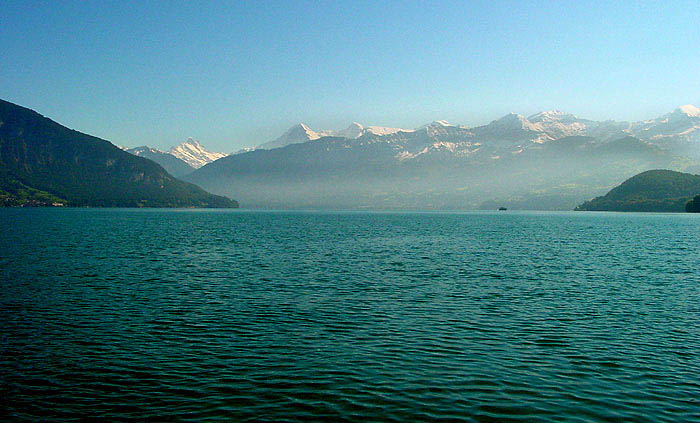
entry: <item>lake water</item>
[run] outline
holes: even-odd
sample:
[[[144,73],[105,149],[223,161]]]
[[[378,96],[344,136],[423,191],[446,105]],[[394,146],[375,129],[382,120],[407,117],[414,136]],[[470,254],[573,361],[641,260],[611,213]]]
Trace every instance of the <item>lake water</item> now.
[[[700,215],[569,213],[349,213],[75,209],[0,209],[0,320],[0,420],[70,420],[74,419],[216,421],[509,421],[650,422],[700,421]]]

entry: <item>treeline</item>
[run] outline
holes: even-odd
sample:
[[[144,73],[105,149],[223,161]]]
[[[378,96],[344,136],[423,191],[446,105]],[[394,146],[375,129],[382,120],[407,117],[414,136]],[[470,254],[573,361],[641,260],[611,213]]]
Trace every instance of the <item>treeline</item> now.
[[[633,176],[605,195],[584,203],[577,207],[576,210],[603,211],[650,212],[683,212],[692,208],[695,200],[689,201],[700,192],[700,175],[664,170],[652,170]]]

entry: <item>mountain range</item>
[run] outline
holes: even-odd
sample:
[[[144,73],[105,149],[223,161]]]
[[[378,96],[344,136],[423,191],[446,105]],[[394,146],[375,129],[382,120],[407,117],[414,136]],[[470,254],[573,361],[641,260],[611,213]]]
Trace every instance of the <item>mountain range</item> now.
[[[355,139],[366,134],[378,135],[379,136],[392,134],[398,132],[411,132],[411,130],[374,126],[370,126],[366,127],[354,121],[351,125],[344,129],[335,131],[331,130],[313,131],[303,122],[292,127],[280,137],[262,144],[253,148],[244,149],[244,152],[256,149],[271,149],[283,147],[292,144],[303,143],[325,137],[337,137],[351,139]]]
[[[472,128],[451,124],[443,120],[436,121],[413,129],[367,126],[355,122],[345,129],[335,131],[331,130],[314,131],[303,123],[295,125],[281,136],[256,147],[244,149],[242,153],[257,149],[271,149],[283,147],[287,145],[311,141],[326,137],[335,137],[355,139],[365,136],[384,136],[400,132],[407,133],[418,131],[428,128],[455,127],[471,132],[474,138],[499,144],[530,142],[541,143],[558,139],[568,136],[581,135],[590,136],[605,140],[630,135],[663,146],[669,147],[692,139],[696,140],[700,139],[700,109],[692,105],[684,105],[672,112],[655,119],[636,122],[614,121],[597,121],[582,119],[570,114],[556,110],[541,112],[528,117],[513,113],[508,114],[485,125]],[[698,156],[700,152],[690,151]]]
[[[687,104],[659,118],[638,122],[596,121],[584,119],[559,111],[546,111],[527,117],[513,113],[484,125],[471,128],[438,121],[410,130],[395,128],[372,131],[356,123],[341,132],[313,131],[303,124],[293,127],[281,137],[245,152],[227,156],[206,165],[183,177],[213,192],[235,196],[251,207],[446,209],[507,207],[541,209],[571,209],[586,200],[602,194],[628,177],[646,170],[664,168],[682,171],[700,170],[700,109]]]
[[[238,198],[248,207],[286,208],[451,209],[482,208],[569,209],[603,193],[633,175],[655,168],[692,172],[700,170],[700,108],[687,104],[658,118],[637,122],[593,121],[555,110],[528,116],[511,113],[482,126],[470,127],[436,121],[413,129],[367,126],[355,122],[341,131],[315,131],[303,124],[296,125],[278,138],[230,155],[210,151],[192,138],[166,151],[143,146],[121,151],[108,142],[73,131],[20,106],[3,101],[0,123],[2,198],[33,198],[45,203],[60,202],[75,205],[163,205],[196,206],[233,204],[174,178],[171,174],[222,196]],[[164,195],[170,189],[172,196]]]
[[[155,162],[126,152],[107,141],[65,127],[31,110],[0,99],[0,205],[57,205],[111,207],[238,207],[236,202],[223,196],[212,195],[195,185],[177,179]]]
[[[684,105],[672,112],[655,119],[636,122],[614,121],[596,121],[579,118],[573,115],[556,110],[541,112],[528,117],[513,113],[508,114],[485,125],[472,128],[451,124],[441,119],[414,129],[374,126],[365,126],[355,121],[343,130],[313,130],[303,123],[296,124],[279,137],[254,147],[247,147],[231,154],[238,154],[261,149],[269,150],[328,137],[355,139],[365,136],[384,136],[399,133],[409,133],[429,128],[454,127],[470,131],[474,137],[493,142],[501,146],[510,142],[520,143],[529,141],[540,143],[575,135],[585,135],[605,140],[630,135],[657,145],[669,147],[675,144],[682,144],[691,139],[700,139],[700,109],[692,105]],[[195,169],[228,155],[223,153],[209,151],[196,140],[190,139],[166,151],[162,151],[146,146],[127,149],[134,154],[144,154],[143,150],[168,154],[183,161]],[[691,154],[700,155],[698,151],[690,150]]]

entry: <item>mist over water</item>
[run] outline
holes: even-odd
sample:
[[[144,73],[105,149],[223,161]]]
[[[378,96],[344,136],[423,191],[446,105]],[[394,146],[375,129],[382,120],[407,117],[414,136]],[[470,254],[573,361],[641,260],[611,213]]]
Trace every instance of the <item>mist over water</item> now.
[[[0,209],[4,230],[0,232],[0,317],[3,327],[0,349],[0,416],[5,420],[78,420],[88,418],[111,420],[362,421],[691,421],[700,419],[700,277],[697,272],[700,220],[691,215],[571,213],[358,213],[62,209]]]
[[[192,182],[213,193],[234,198],[245,207],[269,209],[440,210],[496,209],[500,206],[522,210],[571,210],[586,201],[604,194],[627,179],[644,171],[655,169],[667,169],[694,173],[699,171],[697,142],[683,139],[675,149],[667,150],[614,129],[603,136],[590,129],[591,136],[572,136],[524,129],[525,121],[515,115],[509,115],[486,126],[470,129],[454,126],[442,126],[381,136],[365,134],[355,139],[327,137],[268,150],[257,150],[225,157],[184,176],[185,180]],[[700,115],[692,117],[684,116],[684,127],[700,128]],[[537,143],[531,138],[537,135],[549,140]],[[505,128],[499,122],[505,119],[509,121]],[[551,124],[565,125],[558,121]],[[688,155],[691,148],[695,155]]]

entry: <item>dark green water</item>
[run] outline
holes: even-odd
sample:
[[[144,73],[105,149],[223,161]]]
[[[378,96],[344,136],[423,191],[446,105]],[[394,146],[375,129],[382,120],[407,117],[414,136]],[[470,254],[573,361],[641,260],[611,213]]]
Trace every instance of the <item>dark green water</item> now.
[[[0,349],[0,420],[102,420],[367,421],[700,421],[700,216],[567,213],[475,213],[455,214],[325,213],[55,209],[0,209],[0,318],[3,322]]]

